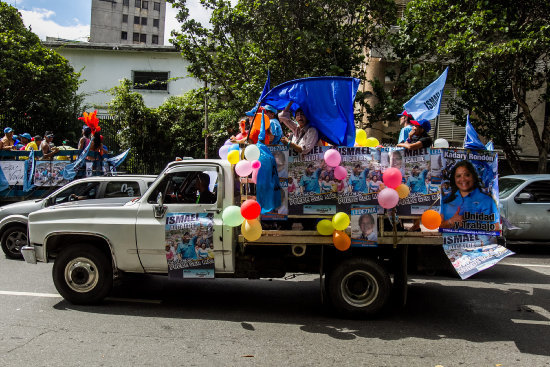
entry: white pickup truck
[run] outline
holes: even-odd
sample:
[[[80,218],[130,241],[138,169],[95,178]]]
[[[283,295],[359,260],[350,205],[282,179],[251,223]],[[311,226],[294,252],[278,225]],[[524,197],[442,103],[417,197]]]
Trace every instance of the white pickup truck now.
[[[300,225],[295,225],[293,230],[264,230],[259,241],[248,242],[233,228],[222,224],[222,209],[230,205],[241,205],[241,186],[235,176],[231,165],[225,160],[186,160],[170,163],[140,199],[121,206],[96,206],[50,207],[29,214],[29,245],[22,248],[25,260],[30,263],[54,261],[53,278],[56,288],[64,298],[73,303],[82,304],[99,302],[110,293],[114,279],[126,273],[168,274],[166,235],[167,219],[171,213],[210,213],[215,277],[264,278],[282,277],[289,272],[320,274],[323,293],[335,310],[347,316],[362,316],[377,313],[387,304],[393,287],[402,303],[406,299],[407,267],[407,243],[442,244],[437,234],[426,237],[403,237],[398,242],[394,232],[385,232],[381,219],[378,248],[352,248],[344,252],[337,251],[332,242],[332,236],[320,236],[316,231],[296,230]],[[195,182],[198,176],[209,174],[211,189],[215,196],[211,203],[201,203],[197,200]],[[288,216],[290,221],[299,222],[305,218]],[[176,186],[179,194],[173,195]]]

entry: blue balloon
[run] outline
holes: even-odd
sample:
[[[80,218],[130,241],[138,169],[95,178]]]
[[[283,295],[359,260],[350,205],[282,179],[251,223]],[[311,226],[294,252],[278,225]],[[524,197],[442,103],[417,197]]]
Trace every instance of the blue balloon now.
[[[229,147],[229,151],[238,150],[239,150],[239,144],[232,144],[230,148]]]

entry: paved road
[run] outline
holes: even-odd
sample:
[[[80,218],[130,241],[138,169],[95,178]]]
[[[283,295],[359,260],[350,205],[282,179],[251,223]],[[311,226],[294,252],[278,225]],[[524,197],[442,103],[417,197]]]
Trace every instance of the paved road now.
[[[51,281],[51,264],[32,265],[0,258],[0,365],[13,366],[105,365],[130,366],[162,365],[209,366],[412,366],[550,366],[550,250],[532,254],[524,253],[511,257],[466,281],[448,277],[413,276],[410,281],[409,301],[405,309],[393,308],[379,318],[368,320],[344,320],[332,317],[321,307],[318,277],[302,276],[286,280],[229,280],[174,282],[155,276],[136,276],[118,285],[110,298],[103,305],[89,307],[74,306],[61,299]]]

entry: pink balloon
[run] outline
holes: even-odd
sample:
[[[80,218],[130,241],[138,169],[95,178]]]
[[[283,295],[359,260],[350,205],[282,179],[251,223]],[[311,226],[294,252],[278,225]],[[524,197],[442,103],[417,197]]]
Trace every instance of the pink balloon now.
[[[241,160],[236,164],[235,168],[235,172],[241,177],[245,177],[251,174],[253,170],[251,162],[250,162],[246,160]]]
[[[394,189],[402,183],[402,175],[400,170],[396,168],[392,167],[387,169],[383,172],[383,181],[386,186],[390,188]]]
[[[259,169],[255,169],[252,171],[252,175],[251,182],[252,182],[256,184],[257,182],[257,177]]]
[[[399,200],[399,196],[396,190],[391,188],[385,188],[379,192],[378,195],[378,201],[380,205],[381,206],[386,209],[390,209],[395,207],[398,203]]]
[[[347,169],[341,166],[336,166],[334,169],[334,177],[339,180],[344,180],[347,176]]]
[[[252,161],[251,165],[253,170],[258,170],[261,166],[261,162],[258,160],[254,160],[256,161]]]
[[[331,167],[335,167],[339,165],[341,161],[341,156],[339,152],[335,149],[328,149],[324,154],[324,159],[327,165]]]

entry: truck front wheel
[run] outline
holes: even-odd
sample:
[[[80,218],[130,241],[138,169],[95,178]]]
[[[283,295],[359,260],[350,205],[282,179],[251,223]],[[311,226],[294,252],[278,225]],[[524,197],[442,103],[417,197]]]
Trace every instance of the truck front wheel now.
[[[74,304],[92,304],[102,301],[109,293],[113,284],[113,271],[110,259],[98,248],[92,245],[84,244],[65,248],[57,257],[54,263],[52,272],[54,283],[58,291],[65,299]]]
[[[380,311],[387,304],[391,290],[391,281],[389,275],[383,267],[371,260],[363,258],[347,259],[337,265],[331,272],[327,274],[327,293],[333,307],[337,313],[347,317],[356,317],[373,315]]]

